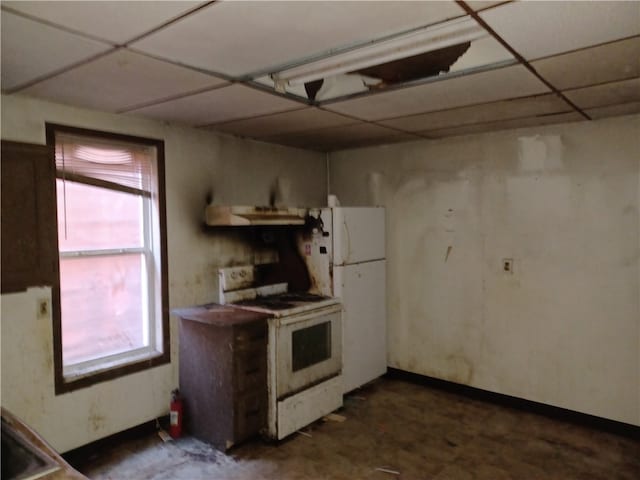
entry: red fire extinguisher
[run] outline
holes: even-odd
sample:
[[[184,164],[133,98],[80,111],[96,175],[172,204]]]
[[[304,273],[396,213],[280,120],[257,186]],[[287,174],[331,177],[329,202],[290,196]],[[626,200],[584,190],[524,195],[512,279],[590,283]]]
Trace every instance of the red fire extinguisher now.
[[[171,392],[172,396],[170,407],[170,429],[169,433],[172,438],[177,438],[181,437],[182,433],[183,415],[183,402],[178,389],[176,389]]]

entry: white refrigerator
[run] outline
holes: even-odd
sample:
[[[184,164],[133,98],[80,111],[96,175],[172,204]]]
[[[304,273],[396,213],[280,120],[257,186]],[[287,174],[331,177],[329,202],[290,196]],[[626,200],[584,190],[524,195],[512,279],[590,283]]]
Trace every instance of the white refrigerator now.
[[[302,249],[316,293],[338,297],[343,305],[342,325],[343,337],[343,377],[344,393],[348,392],[384,374],[387,368],[386,266],[385,253],[385,212],[383,207],[333,207],[317,210],[324,225],[313,234],[303,239]]]

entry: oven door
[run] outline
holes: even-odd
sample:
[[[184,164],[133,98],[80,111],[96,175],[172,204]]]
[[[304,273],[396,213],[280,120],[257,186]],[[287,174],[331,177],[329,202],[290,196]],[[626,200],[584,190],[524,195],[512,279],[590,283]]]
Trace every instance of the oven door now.
[[[341,306],[337,305],[328,308],[276,319],[276,393],[278,399],[305,389],[340,373],[342,366],[342,349]]]

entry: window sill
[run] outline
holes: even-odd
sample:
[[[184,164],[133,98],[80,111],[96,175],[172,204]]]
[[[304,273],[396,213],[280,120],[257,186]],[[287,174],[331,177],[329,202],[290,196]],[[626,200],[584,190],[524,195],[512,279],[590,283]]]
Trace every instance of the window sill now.
[[[56,394],[66,393],[74,390],[87,387],[92,385],[151,368],[171,362],[168,352],[164,353],[153,351],[147,351],[141,353],[114,360],[110,362],[102,362],[98,365],[93,365],[82,368],[75,368],[70,371],[64,372],[59,382],[56,382]]]

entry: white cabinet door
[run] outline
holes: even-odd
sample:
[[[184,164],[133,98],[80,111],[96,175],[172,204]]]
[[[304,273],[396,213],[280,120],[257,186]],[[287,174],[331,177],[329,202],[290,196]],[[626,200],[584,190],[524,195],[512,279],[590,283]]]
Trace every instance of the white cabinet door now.
[[[380,207],[339,207],[333,209],[332,229],[333,239],[333,266],[385,259],[385,209]]]
[[[386,262],[382,260],[334,268],[335,293],[341,300],[343,304],[342,328],[343,334],[343,378],[344,392],[350,391],[384,374],[387,366],[386,280]]]

